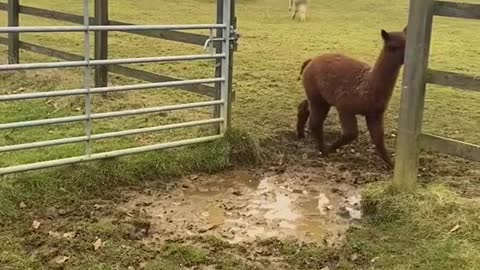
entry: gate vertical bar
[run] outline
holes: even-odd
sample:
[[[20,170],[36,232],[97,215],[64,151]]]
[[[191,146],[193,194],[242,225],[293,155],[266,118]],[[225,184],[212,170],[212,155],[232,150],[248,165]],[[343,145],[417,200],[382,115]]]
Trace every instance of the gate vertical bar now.
[[[221,59],[221,64],[222,78],[225,80],[221,82],[221,98],[223,101],[220,112],[220,117],[224,119],[220,132],[225,133],[228,128],[229,124],[228,118],[229,110],[229,105],[230,93],[229,86],[231,74],[229,65],[230,61],[231,40],[230,39],[232,21],[231,20],[231,6],[232,0],[223,0],[223,25],[226,26],[222,29],[223,33],[222,52],[224,53],[225,57]]]
[[[84,86],[88,93],[85,96],[85,113],[86,117],[85,126],[85,133],[87,138],[85,151],[87,156],[90,156],[92,151],[91,142],[92,125],[91,120],[91,99],[90,86],[91,82],[90,65],[90,27],[89,4],[89,0],[84,0],[84,25],[86,29],[84,33],[84,57],[87,64],[84,68]]]
[[[407,32],[407,41],[405,69],[404,74],[400,108],[400,116],[398,130],[398,135],[396,145],[396,163],[393,184],[399,189],[405,191],[409,191],[414,189],[417,181],[418,165],[418,156],[419,148],[418,142],[421,132],[426,86],[426,75],[428,64],[433,18],[433,0],[410,0],[410,12]]]
[[[234,54],[236,43],[234,43],[230,45],[229,50],[229,62],[228,60],[229,66],[229,76],[230,74],[228,81],[228,96],[227,113],[226,117],[227,121],[227,128],[231,127],[232,120],[231,122],[232,116],[232,107],[234,99],[233,84],[233,66]],[[235,13],[235,0],[230,0],[230,17],[232,30],[231,32],[236,30],[237,26],[237,19]]]
[[[216,24],[222,24],[224,16],[223,4],[224,0],[217,0],[217,19]],[[215,65],[215,77],[222,77],[222,59],[217,59]],[[215,100],[221,100],[221,83],[215,83]],[[220,114],[221,106],[214,106],[214,110],[213,115],[214,118],[219,118]],[[216,54],[222,53],[222,43],[215,43]],[[223,29],[216,29],[216,38],[223,38]],[[219,134],[221,133],[221,128],[219,125],[216,129],[216,133]]]
[[[104,59],[108,59],[108,31],[95,31],[95,59],[100,60]],[[109,5],[108,0],[95,0],[95,25],[109,25]],[[108,84],[108,66],[98,66],[95,70],[95,87],[106,87]]]
[[[8,33],[8,64],[18,64],[20,60],[19,53],[19,49],[20,37],[19,33]],[[8,27],[14,27],[19,26],[19,16],[20,12],[19,5],[19,0],[8,0]]]

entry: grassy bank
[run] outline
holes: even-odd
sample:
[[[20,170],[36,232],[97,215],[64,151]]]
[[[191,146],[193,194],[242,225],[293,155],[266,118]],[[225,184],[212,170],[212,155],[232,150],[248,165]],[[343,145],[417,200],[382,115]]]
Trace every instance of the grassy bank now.
[[[114,199],[118,193],[117,188],[128,186],[141,186],[149,181],[156,180],[163,180],[167,182],[180,176],[196,172],[214,173],[234,165],[251,164],[257,164],[261,159],[261,153],[257,141],[249,135],[239,131],[233,130],[228,132],[225,138],[216,142],[203,145],[161,152],[156,152],[144,155],[109,160],[44,171],[23,174],[6,178],[0,183],[0,214],[2,223],[10,219],[16,220],[21,202],[31,209],[41,209],[46,206],[60,205],[65,206],[96,198],[109,199]]]

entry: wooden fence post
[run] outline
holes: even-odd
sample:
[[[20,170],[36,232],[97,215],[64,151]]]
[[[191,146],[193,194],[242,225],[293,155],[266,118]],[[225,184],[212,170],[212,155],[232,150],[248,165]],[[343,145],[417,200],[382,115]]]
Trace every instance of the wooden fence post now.
[[[20,52],[19,49],[19,33],[8,33],[8,64],[18,64],[20,60],[19,57]],[[8,0],[8,26],[11,27],[19,26],[19,11],[20,13],[19,4],[19,0]]]
[[[401,99],[397,142],[396,143],[396,163],[393,182],[394,186],[403,191],[409,191],[415,189],[418,169],[419,136],[421,132],[426,85],[426,75],[428,64],[433,17],[433,0],[410,0],[410,12],[407,33],[407,39],[406,58]]]
[[[95,59],[100,60],[104,59],[108,59],[108,31],[97,31],[95,34]],[[95,25],[108,25],[109,21],[108,14],[109,14],[108,7],[108,0],[95,0]],[[108,66],[98,66],[95,70],[95,87],[104,87],[108,86]]]

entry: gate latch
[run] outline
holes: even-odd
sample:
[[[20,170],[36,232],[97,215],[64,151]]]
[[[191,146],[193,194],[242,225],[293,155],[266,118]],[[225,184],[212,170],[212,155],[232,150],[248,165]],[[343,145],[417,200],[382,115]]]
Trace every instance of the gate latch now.
[[[214,38],[213,35],[213,31],[210,31],[210,36],[205,42],[203,47],[204,51],[209,51],[212,55],[215,51],[214,50],[214,42],[221,41],[225,40],[221,38]],[[233,51],[237,51],[238,45],[238,39],[240,38],[240,34],[237,31],[233,26],[231,26],[230,31],[230,47]]]

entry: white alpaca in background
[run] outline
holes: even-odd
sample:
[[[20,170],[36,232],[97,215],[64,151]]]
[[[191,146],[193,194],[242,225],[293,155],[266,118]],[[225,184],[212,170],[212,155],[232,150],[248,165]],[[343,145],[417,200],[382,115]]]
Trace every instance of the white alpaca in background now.
[[[292,15],[291,18],[292,20],[296,18],[297,13],[299,13],[301,22],[306,20],[306,16],[308,1],[310,0],[289,0],[289,11],[292,11]],[[293,12],[292,10],[293,7]]]

